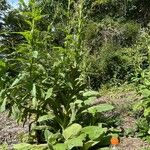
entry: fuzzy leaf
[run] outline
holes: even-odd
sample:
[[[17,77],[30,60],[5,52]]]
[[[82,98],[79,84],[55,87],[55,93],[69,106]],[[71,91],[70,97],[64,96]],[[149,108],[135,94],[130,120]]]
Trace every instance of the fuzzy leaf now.
[[[86,100],[83,102],[87,105],[89,105],[93,104],[94,100],[96,100],[96,99],[95,95],[94,97],[90,97]]]
[[[30,149],[32,145],[27,143],[22,143],[18,144],[15,144],[13,148],[15,149],[13,150],[29,150],[29,147]]]
[[[40,122],[50,120],[54,118],[55,117],[53,113],[48,113],[50,114],[44,115],[39,117],[38,122]]]
[[[63,135],[66,140],[73,137],[79,133],[81,131],[82,127],[80,124],[75,123],[73,124],[67,128],[63,131]]]
[[[60,143],[56,144],[54,147],[53,145],[54,150],[67,150],[67,145],[63,143]]]
[[[93,106],[91,107],[86,110],[83,111],[82,113],[83,113],[87,112],[92,114],[95,115],[96,113],[100,113],[112,110],[113,109],[115,108],[111,105],[109,104],[99,104],[101,105]]]
[[[84,144],[83,149],[86,150],[87,150],[98,143],[99,143],[99,141],[95,141],[91,140],[85,143]]]
[[[150,90],[148,89],[145,89],[141,90],[142,95],[145,97],[149,97],[150,95]]]
[[[65,143],[67,146],[69,150],[70,150],[75,147],[82,147],[83,145],[84,136],[82,139],[79,135],[79,137],[71,138],[73,139],[68,139]]]
[[[106,128],[102,128],[98,126],[89,126],[82,128],[82,131],[80,132],[87,134],[91,140],[94,140],[98,138],[104,134],[107,130]]]

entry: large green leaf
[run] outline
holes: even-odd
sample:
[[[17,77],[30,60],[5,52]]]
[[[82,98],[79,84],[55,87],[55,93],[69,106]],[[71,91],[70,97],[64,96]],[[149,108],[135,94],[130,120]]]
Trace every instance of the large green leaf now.
[[[68,150],[67,147],[67,145],[63,143],[59,143],[55,145],[54,144],[53,149],[56,150]]]
[[[85,140],[86,136],[86,134],[81,134],[80,136],[72,138],[73,139],[67,139],[69,140],[65,141],[65,143],[67,146],[69,150],[70,150],[75,147],[82,147],[83,145],[83,141]]]
[[[50,120],[52,119],[56,116],[51,112],[46,115],[40,116],[38,120],[38,122],[40,122]]]
[[[83,148],[85,150],[87,150],[93,146],[99,143],[99,141],[95,141],[91,140],[89,141],[84,143]]]
[[[16,144],[13,146],[14,150],[48,150],[48,148],[47,144],[41,144],[37,145],[33,144],[33,145],[26,143],[19,143],[21,144]]]
[[[86,91],[88,92],[84,92],[83,95],[85,97],[95,96],[99,96],[100,95],[99,92],[95,91]]]
[[[44,131],[44,135],[46,140],[51,147],[53,146],[51,145],[55,145],[57,143],[57,139],[61,137],[61,134],[58,132],[54,134],[48,130],[47,129]]]
[[[142,95],[145,97],[149,97],[150,95],[150,90],[148,89],[145,89],[141,90]]]
[[[53,133],[46,129],[44,132],[45,139],[48,141],[48,138],[52,136],[53,134]]]
[[[15,144],[13,148],[15,149],[13,150],[30,150],[31,148],[31,144],[25,143],[21,143],[19,144]]]
[[[107,130],[108,129],[97,126],[89,126],[82,128],[82,131],[80,132],[87,134],[91,140],[95,140],[104,134]]]
[[[93,96],[91,97],[90,97],[86,100],[83,102],[87,105],[89,105],[93,104],[94,100],[96,100],[96,98],[97,97]]]
[[[112,110],[113,109],[115,108],[111,105],[109,104],[101,104],[99,105],[93,106],[87,109],[82,112],[83,113],[87,112],[92,114],[95,115],[96,113],[100,113]]]
[[[82,128],[83,127],[79,124],[75,123],[73,124],[67,128],[63,131],[63,135],[66,140],[75,136],[76,135],[78,135]]]

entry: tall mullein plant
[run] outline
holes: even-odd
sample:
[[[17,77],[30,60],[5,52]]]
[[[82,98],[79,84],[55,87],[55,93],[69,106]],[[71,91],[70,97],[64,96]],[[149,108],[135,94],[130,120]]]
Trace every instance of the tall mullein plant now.
[[[60,109],[59,112],[60,116],[56,119],[58,123],[61,127],[63,131],[67,126],[71,124],[75,121],[76,117],[77,110],[73,110],[73,105],[75,105],[76,101],[82,99],[82,91],[84,91],[86,86],[85,83],[85,78],[84,71],[85,67],[83,62],[85,62],[84,57],[85,59],[86,54],[83,47],[83,41],[81,40],[82,36],[83,20],[82,12],[83,8],[83,1],[78,1],[80,2],[76,3],[73,1],[68,0],[67,15],[67,24],[65,29],[64,30],[66,34],[64,45],[64,49],[63,47],[57,47],[54,52],[57,57],[55,61],[56,66],[55,64],[54,67],[55,67],[54,71],[57,67],[57,75],[55,72],[54,77],[58,79],[61,79],[62,84],[58,84],[53,87],[57,92],[55,101],[57,101]],[[74,10],[71,9],[72,5],[73,7]]]
[[[14,34],[19,34],[23,36],[25,42],[15,47],[15,54],[12,61],[7,60],[8,66],[11,65],[17,66],[19,73],[9,82],[11,82],[10,86],[1,91],[1,96],[3,100],[1,103],[1,111],[5,110],[6,106],[9,106],[9,110],[10,114],[14,116],[18,121],[26,122],[28,118],[32,117],[32,121],[39,125],[38,119],[43,116],[47,114],[48,119],[53,119],[55,124],[58,129],[64,129],[75,120],[75,116],[77,112],[74,108],[69,107],[75,107],[73,103],[77,100],[82,98],[82,92],[85,88],[83,69],[84,54],[81,34],[82,30],[82,20],[83,18],[82,13],[83,5],[83,1],[79,1],[77,4],[72,1],[68,1],[68,8],[67,12],[68,16],[68,19],[65,31],[66,35],[64,47],[58,47],[47,45],[48,41],[52,41],[52,27],[56,26],[51,23],[48,27],[48,31],[42,31],[38,30],[37,26],[39,22],[44,16],[41,15],[42,9],[38,5],[35,0],[29,0],[29,11],[23,11],[19,13],[24,17],[26,23],[30,26],[30,30],[21,32],[17,32]],[[75,14],[74,16],[71,9],[71,5],[77,6],[74,8]],[[53,129],[56,133],[57,129]],[[40,142],[40,138],[38,138],[38,142]]]
[[[74,63],[75,67],[79,67],[80,70],[82,70],[82,74],[81,75],[85,77],[83,77],[85,80],[86,63],[86,59],[88,55],[88,51],[85,48],[84,34],[83,31],[85,23],[85,19],[84,12],[85,8],[84,4],[84,0],[81,0],[77,2],[70,0],[68,0],[68,14],[67,29],[66,27],[67,34],[65,44],[66,47],[64,48],[68,49],[69,52],[72,51],[74,52]],[[74,6],[74,10],[71,9],[72,5]],[[72,61],[72,58],[71,59]]]

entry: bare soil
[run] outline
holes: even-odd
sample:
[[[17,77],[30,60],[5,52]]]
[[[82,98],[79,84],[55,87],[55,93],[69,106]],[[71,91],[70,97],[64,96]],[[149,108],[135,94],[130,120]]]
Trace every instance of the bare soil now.
[[[142,140],[138,138],[127,137],[129,138],[121,138],[121,142],[119,146],[120,150],[140,150],[150,148],[150,145]]]
[[[17,122],[13,120],[15,119],[9,118],[7,113],[0,113],[0,145],[6,143],[4,144],[8,144],[11,148],[12,144],[14,144],[18,143],[20,139],[19,137],[20,135],[28,132],[28,127],[27,123],[23,128],[23,126],[16,123]]]

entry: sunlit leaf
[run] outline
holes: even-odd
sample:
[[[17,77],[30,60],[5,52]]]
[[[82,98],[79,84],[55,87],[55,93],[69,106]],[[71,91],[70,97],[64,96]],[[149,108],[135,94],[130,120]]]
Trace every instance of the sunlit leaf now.
[[[33,97],[36,97],[36,86],[34,82],[32,89],[31,94]]]
[[[38,105],[38,102],[36,97],[33,97],[32,100],[32,104],[34,109],[36,109]]]
[[[59,143],[53,146],[54,150],[68,150],[67,145],[63,143]]]
[[[87,134],[91,140],[94,140],[98,138],[106,132],[108,130],[105,128],[101,128],[98,126],[89,126],[82,128],[82,131],[80,132]]]
[[[113,109],[115,108],[111,105],[109,104],[101,104],[99,105],[93,106],[87,109],[82,112],[83,113],[87,112],[92,114],[95,115],[96,113],[100,113],[112,110]]]
[[[49,88],[46,93],[46,95],[45,100],[51,97],[52,96],[53,88]]]
[[[49,113],[46,115],[40,116],[38,120],[38,122],[46,121],[49,120],[53,119],[55,117],[53,113]]]
[[[75,123],[73,124],[67,128],[63,131],[63,135],[66,140],[70,138],[75,136],[76,135],[81,131],[82,127],[80,124]]]
[[[4,98],[2,103],[0,107],[0,112],[2,112],[6,110],[6,106],[7,98]]]
[[[88,92],[84,92],[83,95],[85,97],[96,96],[100,95],[99,92],[95,91],[86,91]]]
[[[33,51],[32,54],[34,58],[37,58],[38,56],[38,51]]]

